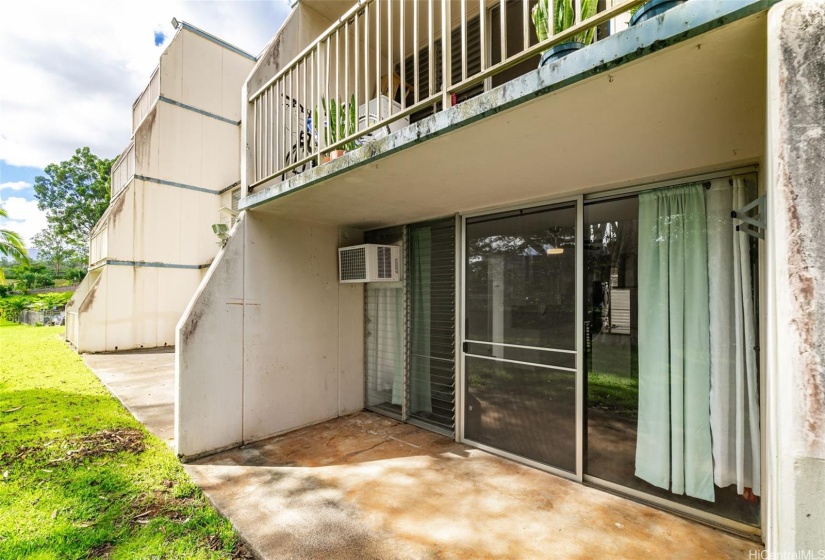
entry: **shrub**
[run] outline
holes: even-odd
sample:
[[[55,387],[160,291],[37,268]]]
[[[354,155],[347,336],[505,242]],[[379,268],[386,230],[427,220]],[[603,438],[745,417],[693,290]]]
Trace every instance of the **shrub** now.
[[[79,283],[85,277],[86,273],[86,268],[71,268],[66,271],[64,277],[72,283]]]
[[[0,317],[4,318],[10,321],[18,321],[20,313],[25,309],[37,310],[63,308],[73,295],[70,291],[69,292],[55,293],[24,295],[17,295],[0,298]]]

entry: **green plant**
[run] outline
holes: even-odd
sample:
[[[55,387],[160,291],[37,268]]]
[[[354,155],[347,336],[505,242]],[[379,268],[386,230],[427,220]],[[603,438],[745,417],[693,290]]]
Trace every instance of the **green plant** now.
[[[28,262],[28,257],[27,250],[23,241],[19,234],[10,230],[0,229],[0,255],[13,258],[24,263]],[[8,212],[0,207],[0,218],[8,218]],[[5,284],[5,276],[2,269],[0,269],[0,284]]]
[[[72,292],[60,292],[58,293],[37,294],[29,295],[12,295],[0,298],[0,317],[10,321],[17,321],[21,312],[25,309],[31,309],[35,310],[63,308],[72,297]]]
[[[355,133],[357,119],[355,98],[353,94],[350,98],[349,103],[339,102],[335,99],[331,99],[328,104],[326,99],[322,97],[321,104],[325,119],[322,121],[319,117],[317,109],[314,112],[314,121],[324,132],[324,145],[329,146]],[[349,150],[357,149],[357,145],[353,140],[340,147],[340,149]]]
[[[71,268],[65,271],[65,276],[66,280],[70,281],[70,283],[78,283],[83,280],[86,274],[86,270],[83,268]]]
[[[531,13],[533,23],[539,41],[543,41],[573,26],[576,20],[574,6],[574,0],[555,0],[554,5],[554,13],[551,19],[550,14],[550,0],[538,0]],[[585,21],[597,14],[598,0],[581,0],[581,21]],[[593,42],[595,35],[595,27],[579,33],[572,37],[571,41],[579,42],[587,45]],[[551,20],[553,24],[552,33],[550,26]]]
[[[17,280],[14,290],[24,292],[33,289],[52,286],[54,285],[54,278],[50,271],[48,271],[44,265],[40,263],[31,263],[19,266],[14,269]]]

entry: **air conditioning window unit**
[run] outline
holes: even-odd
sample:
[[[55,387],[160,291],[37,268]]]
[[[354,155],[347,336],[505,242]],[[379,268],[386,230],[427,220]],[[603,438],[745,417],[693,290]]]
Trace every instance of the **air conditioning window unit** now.
[[[344,283],[387,282],[400,281],[400,247],[393,245],[364,244],[339,249],[339,282]]]

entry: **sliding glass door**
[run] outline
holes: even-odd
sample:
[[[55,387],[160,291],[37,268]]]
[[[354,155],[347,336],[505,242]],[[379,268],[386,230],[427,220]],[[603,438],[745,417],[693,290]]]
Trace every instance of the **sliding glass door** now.
[[[755,176],[744,176],[658,189],[584,205],[586,365],[586,436],[585,477],[638,496],[758,527],[760,517],[760,451],[758,349],[758,269],[756,239],[736,229],[730,213],[756,198]]]
[[[576,318],[577,298],[576,243],[577,213],[575,203],[514,211],[466,219],[465,282],[465,319],[464,362],[465,366],[464,439],[575,474],[577,461],[577,367]]]

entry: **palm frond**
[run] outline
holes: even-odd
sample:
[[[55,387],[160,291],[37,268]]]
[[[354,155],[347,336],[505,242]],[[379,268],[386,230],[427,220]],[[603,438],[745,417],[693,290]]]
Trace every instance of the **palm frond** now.
[[[28,259],[27,251],[21,237],[15,232],[8,230],[0,229],[0,254],[10,257],[27,263]]]

